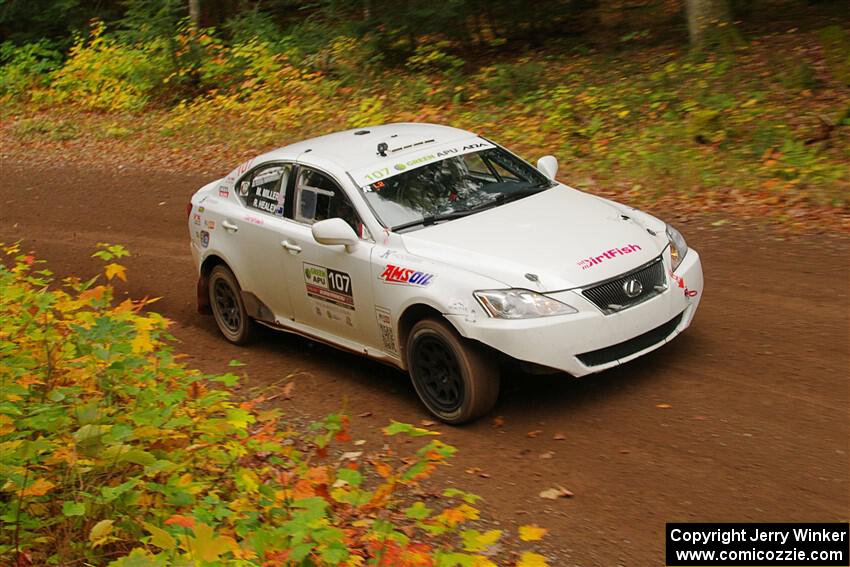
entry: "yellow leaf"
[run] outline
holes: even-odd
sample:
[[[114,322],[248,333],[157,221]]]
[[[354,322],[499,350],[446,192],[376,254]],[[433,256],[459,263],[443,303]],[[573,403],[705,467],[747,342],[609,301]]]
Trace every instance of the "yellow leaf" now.
[[[478,532],[475,530],[470,530],[463,533],[464,547],[465,551],[478,552],[483,551],[496,543],[501,536],[501,530],[497,530],[493,529],[483,533]]]
[[[105,275],[110,281],[113,277],[117,277],[126,283],[125,267],[121,265],[115,263],[111,263],[105,266]]]
[[[149,543],[164,550],[172,550],[176,545],[175,539],[167,531],[148,523],[143,523],[145,529],[149,531],[152,535],[151,539]]]
[[[38,496],[42,496],[51,490],[55,485],[55,484],[42,478],[39,478],[29,486],[21,491],[21,497]]]
[[[217,562],[221,555],[229,551],[232,552],[238,551],[239,547],[235,540],[228,536],[216,536],[214,530],[211,526],[202,523],[195,526],[194,531],[195,537],[185,537],[185,546],[195,558],[202,561]]]
[[[131,342],[131,346],[133,353],[139,354],[137,353],[149,352],[153,350],[153,344],[151,340],[150,334],[146,332],[142,332],[137,335]]]
[[[94,547],[105,544],[110,540],[109,536],[112,532],[113,528],[113,520],[102,520],[93,526],[89,534],[89,540]]]
[[[519,561],[516,565],[516,567],[549,567],[544,556],[530,552],[524,552],[521,556]]]
[[[548,533],[548,530],[540,527],[535,524],[525,525],[519,527],[519,536],[522,541],[538,541]]]

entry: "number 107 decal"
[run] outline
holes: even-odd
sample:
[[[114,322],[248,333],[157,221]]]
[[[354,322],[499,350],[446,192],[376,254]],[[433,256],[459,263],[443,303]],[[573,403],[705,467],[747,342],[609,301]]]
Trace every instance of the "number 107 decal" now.
[[[304,262],[303,262],[306,290],[308,296],[315,299],[354,310],[354,303],[351,277],[348,273]]]

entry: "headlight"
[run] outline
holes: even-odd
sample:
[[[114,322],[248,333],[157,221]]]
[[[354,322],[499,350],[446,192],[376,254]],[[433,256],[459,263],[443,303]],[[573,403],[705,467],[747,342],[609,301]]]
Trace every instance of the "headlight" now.
[[[505,290],[483,290],[474,292],[475,297],[490,316],[495,318],[510,319],[522,319],[578,313],[576,309],[569,305],[532,291],[523,289],[507,289]]]
[[[670,246],[672,265],[672,270],[675,271],[681,263],[688,251],[688,246],[683,236],[678,230],[668,224],[666,228],[666,233],[670,242]]]

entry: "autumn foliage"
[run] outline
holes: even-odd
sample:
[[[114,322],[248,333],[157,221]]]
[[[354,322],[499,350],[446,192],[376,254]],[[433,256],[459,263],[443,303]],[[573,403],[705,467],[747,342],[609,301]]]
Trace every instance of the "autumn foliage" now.
[[[499,530],[477,531],[467,525],[479,517],[475,496],[456,489],[433,492],[430,500],[418,486],[456,452],[429,431],[394,421],[383,429],[385,435],[418,438],[420,447],[408,455],[389,450],[359,458],[360,451],[338,455],[350,441],[346,415],[332,415],[297,432],[264,399],[237,399],[230,389],[239,380],[234,374],[206,375],[182,365],[170,346],[169,321],[146,308],[154,299],[116,301],[115,281],[126,279],[125,269],[114,261],[128,253],[120,246],[104,246],[94,254],[106,262],[104,273],[86,281],[70,277],[57,282],[41,263],[15,245],[4,248],[0,263],[0,558],[12,565],[110,565],[114,566],[219,565],[374,565],[387,566],[494,565],[485,555],[502,535]],[[546,530],[527,525],[519,536],[524,541],[536,541]],[[543,557],[526,551],[519,564],[544,565]]]
[[[558,46],[523,53],[471,52],[442,34],[419,35],[416,48],[394,62],[367,36],[350,35],[338,28],[316,38],[307,31],[278,36],[257,34],[254,25],[229,40],[220,30],[178,27],[161,36],[132,40],[96,21],[86,33],[78,35],[67,53],[52,52],[43,45],[0,46],[0,101],[10,109],[0,134],[10,135],[9,147],[22,149],[15,161],[27,162],[51,148],[64,158],[106,166],[128,163],[181,170],[228,171],[238,162],[270,148],[343,129],[401,121],[444,123],[478,132],[533,160],[549,153],[561,160],[561,179],[571,185],[636,205],[688,214],[707,211],[767,219],[805,228],[816,220],[826,229],[846,226],[848,202],[850,35],[842,26],[759,36],[704,52],[691,52],[681,46],[655,46],[649,33],[623,35],[614,47]]]

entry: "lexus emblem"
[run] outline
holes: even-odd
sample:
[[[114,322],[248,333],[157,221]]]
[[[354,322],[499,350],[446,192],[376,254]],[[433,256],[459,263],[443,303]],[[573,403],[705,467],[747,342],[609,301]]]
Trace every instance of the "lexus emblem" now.
[[[634,278],[633,278],[626,281],[623,285],[623,290],[627,297],[634,298],[641,294],[643,287],[640,281]]]

